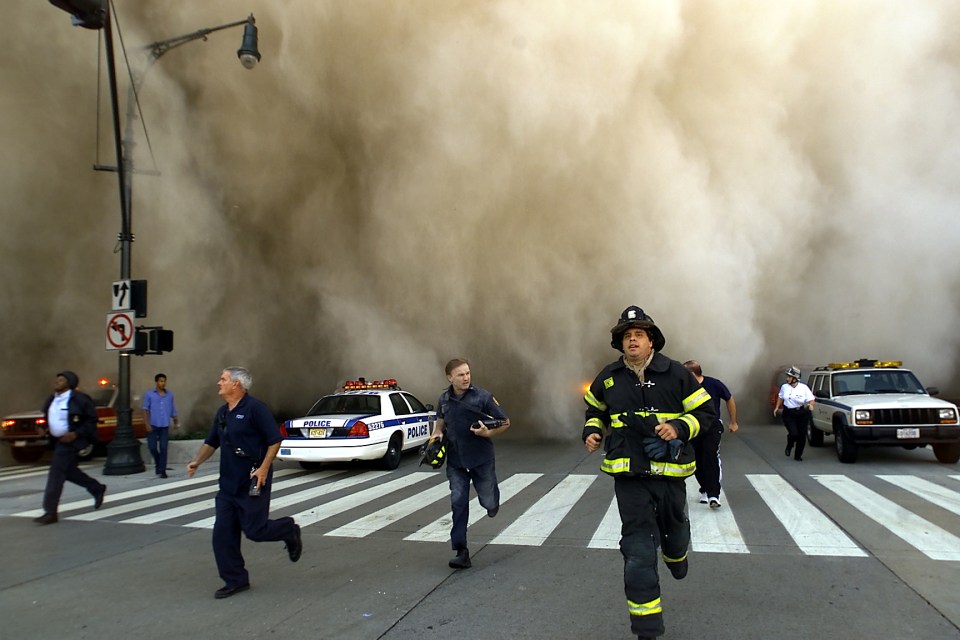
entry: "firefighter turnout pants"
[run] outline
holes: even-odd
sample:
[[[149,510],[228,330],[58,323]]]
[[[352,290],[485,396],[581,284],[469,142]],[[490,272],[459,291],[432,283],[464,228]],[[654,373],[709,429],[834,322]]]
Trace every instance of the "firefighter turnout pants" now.
[[[664,633],[658,570],[657,546],[661,547],[665,562],[680,562],[686,558],[690,540],[690,527],[687,514],[685,482],[683,478],[671,478],[636,476],[617,476],[615,480],[615,491],[622,523],[620,549],[624,559],[624,585],[632,633],[636,635],[658,636]]]

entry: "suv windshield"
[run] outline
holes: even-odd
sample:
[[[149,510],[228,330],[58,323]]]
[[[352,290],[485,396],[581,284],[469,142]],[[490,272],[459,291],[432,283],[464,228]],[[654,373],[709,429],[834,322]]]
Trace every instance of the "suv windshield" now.
[[[893,393],[906,394],[926,394],[925,390],[912,372],[903,370],[869,370],[838,373],[834,373],[832,380],[832,390],[834,396],[857,394]]]
[[[373,415],[381,413],[380,395],[335,395],[322,398],[307,412],[308,416],[339,414],[362,414]]]

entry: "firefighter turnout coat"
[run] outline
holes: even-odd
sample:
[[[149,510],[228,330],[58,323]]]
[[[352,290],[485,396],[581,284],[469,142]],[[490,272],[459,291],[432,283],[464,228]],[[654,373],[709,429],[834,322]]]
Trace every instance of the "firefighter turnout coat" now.
[[[710,426],[715,417],[709,395],[683,365],[657,352],[645,371],[645,381],[641,382],[635,373],[626,366],[622,357],[604,368],[590,386],[584,398],[587,405],[582,439],[595,432],[604,438],[605,457],[600,469],[611,475],[641,475],[674,478],[684,478],[694,473],[696,468],[693,447],[689,443],[702,429]],[[656,424],[668,422],[675,428],[683,447],[667,460],[651,460],[645,452],[643,439],[653,435]]]

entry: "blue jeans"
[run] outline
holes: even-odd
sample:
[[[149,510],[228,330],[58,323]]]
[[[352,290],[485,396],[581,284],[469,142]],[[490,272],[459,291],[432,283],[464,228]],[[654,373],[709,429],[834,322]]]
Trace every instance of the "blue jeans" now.
[[[165,473],[167,464],[169,429],[168,427],[159,427],[151,426],[151,431],[147,434],[148,444],[148,448],[154,460],[157,474]]]
[[[499,507],[500,494],[495,471],[495,461],[491,460],[489,463],[469,469],[447,465],[447,475],[451,492],[452,520],[451,545],[454,550],[467,549],[467,528],[469,517],[469,492],[471,479],[481,506],[488,510]]]

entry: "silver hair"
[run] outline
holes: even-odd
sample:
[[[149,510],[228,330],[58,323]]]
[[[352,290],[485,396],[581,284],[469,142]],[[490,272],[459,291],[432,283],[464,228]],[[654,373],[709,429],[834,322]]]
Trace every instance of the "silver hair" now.
[[[249,390],[251,388],[253,380],[249,370],[243,367],[235,366],[225,367],[224,371],[228,373],[231,379],[237,381],[245,390]]]

